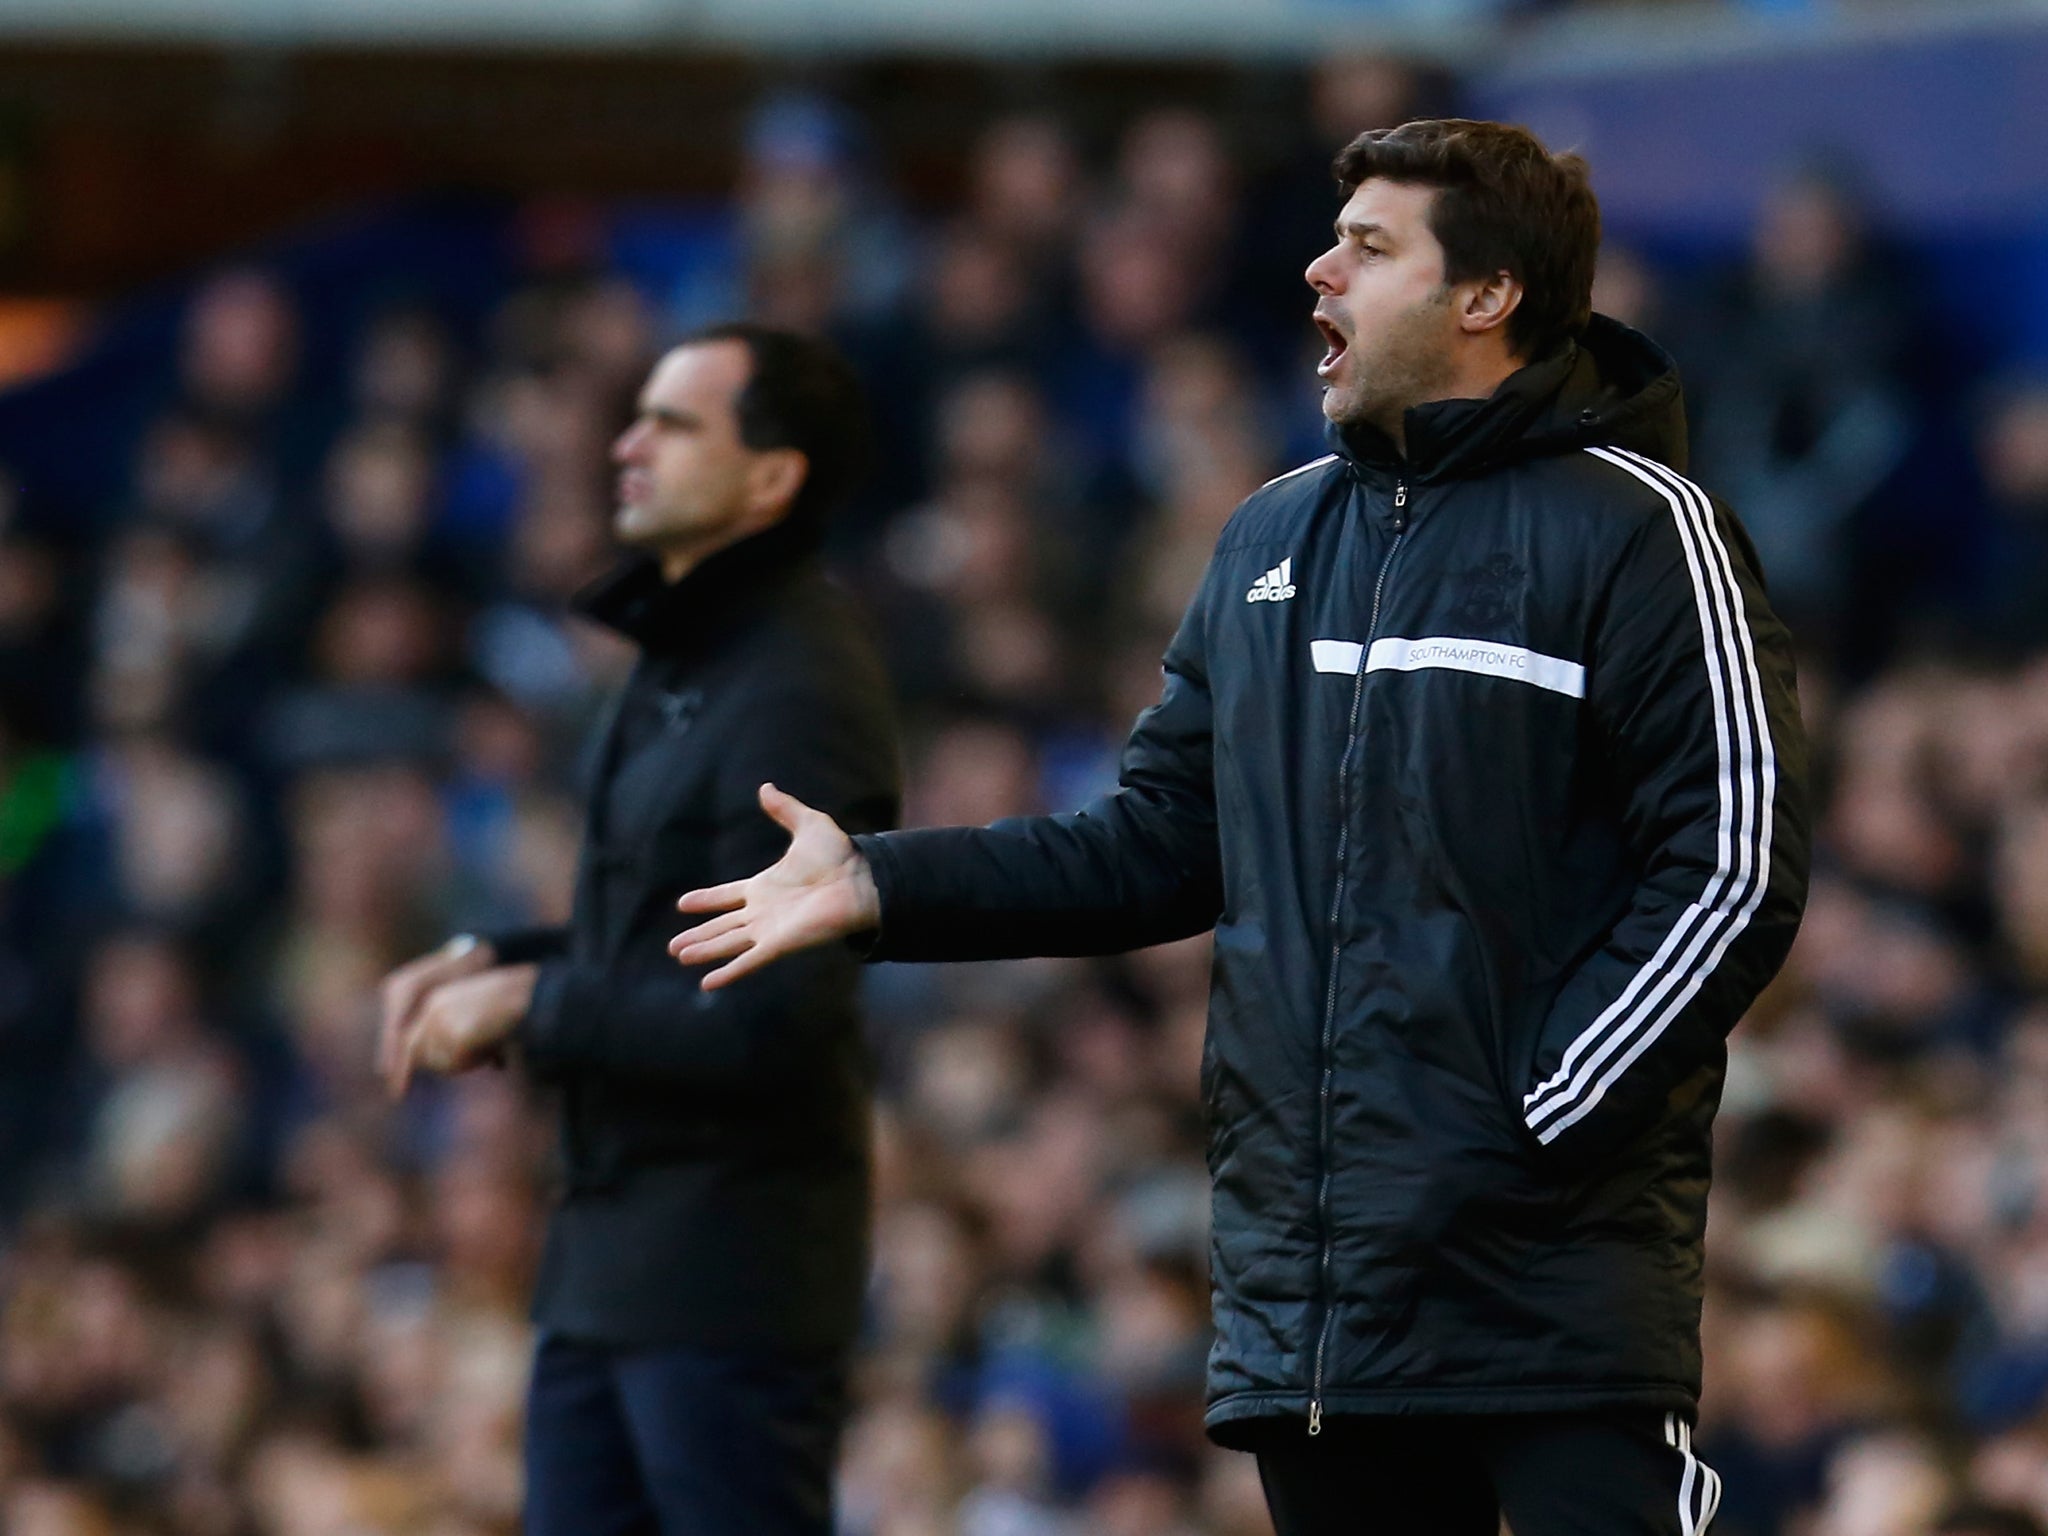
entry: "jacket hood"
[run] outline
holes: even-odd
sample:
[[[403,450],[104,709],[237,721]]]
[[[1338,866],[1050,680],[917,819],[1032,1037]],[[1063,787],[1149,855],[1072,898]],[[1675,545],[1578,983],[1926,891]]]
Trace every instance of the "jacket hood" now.
[[[749,614],[760,611],[769,596],[815,564],[814,540],[792,535],[779,525],[712,555],[673,585],[663,578],[658,560],[642,552],[631,553],[609,572],[584,587],[570,601],[575,610],[627,636],[647,651],[668,653],[693,650],[727,634]]]
[[[1385,434],[1367,424],[1331,425],[1326,434],[1334,450],[1359,470],[1382,476],[1400,474],[1424,482],[1479,474],[1519,460],[1573,451],[1592,445],[1612,445],[1635,451],[1682,472],[1686,468],[1687,438],[1681,387],[1673,358],[1649,338],[1616,320],[1595,314],[1580,339],[1516,371],[1486,400],[1442,400],[1411,408],[1405,415],[1407,454],[1400,454]]]

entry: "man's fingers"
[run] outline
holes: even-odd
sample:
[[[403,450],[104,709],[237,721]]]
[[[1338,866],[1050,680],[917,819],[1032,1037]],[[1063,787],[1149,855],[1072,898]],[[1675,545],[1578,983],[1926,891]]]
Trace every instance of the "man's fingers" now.
[[[415,1028],[420,1012],[432,989],[433,976],[418,974],[399,979],[386,1012],[380,1039],[379,1066],[387,1075],[397,1066],[399,1052]]]
[[[675,902],[677,909],[684,912],[724,912],[737,907],[744,901],[747,881],[740,880],[713,887],[692,890],[685,893]]]
[[[772,952],[757,944],[753,944],[736,958],[705,975],[700,982],[701,990],[714,991],[741,979],[766,965],[773,956]]]
[[[671,953],[681,965],[692,966],[730,959],[754,947],[757,941],[743,925],[719,935],[701,938],[694,932],[679,936],[671,944]]]
[[[674,935],[667,946],[672,956],[685,947],[695,946],[720,937],[747,924],[749,917],[745,911],[733,911],[681,931]]]
[[[388,1074],[396,1064],[396,1049],[405,1024],[416,1007],[422,989],[414,977],[402,972],[388,979],[383,989],[377,1060],[379,1070]]]
[[[383,1030],[377,1041],[377,1072],[388,1083],[394,1083],[412,1045],[412,1039],[420,1030],[420,1003],[426,994],[423,990],[403,1016],[387,1016]]]
[[[425,1033],[424,1029],[415,1027],[406,1035],[403,1046],[398,1055],[394,1071],[390,1075],[390,1091],[394,1100],[402,1100],[406,1095],[414,1069],[415,1058],[420,1049],[420,1043]]]

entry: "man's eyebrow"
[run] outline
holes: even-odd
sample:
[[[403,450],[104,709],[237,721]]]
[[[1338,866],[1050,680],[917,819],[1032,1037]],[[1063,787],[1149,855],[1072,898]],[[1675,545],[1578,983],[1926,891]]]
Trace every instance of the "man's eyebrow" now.
[[[1385,236],[1388,232],[1385,226],[1376,222],[1356,220],[1347,221],[1340,218],[1334,225],[1335,232],[1340,239],[1350,237],[1364,238],[1370,236]]]
[[[693,412],[680,408],[647,402],[640,405],[639,415],[669,425],[696,425],[699,419]]]

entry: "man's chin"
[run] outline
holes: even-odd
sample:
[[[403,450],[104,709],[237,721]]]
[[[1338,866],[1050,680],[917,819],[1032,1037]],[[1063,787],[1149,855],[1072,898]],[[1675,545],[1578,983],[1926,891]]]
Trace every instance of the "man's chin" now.
[[[1363,413],[1361,404],[1355,395],[1335,385],[1326,384],[1322,391],[1321,408],[1326,420],[1340,427],[1351,425],[1361,419]]]

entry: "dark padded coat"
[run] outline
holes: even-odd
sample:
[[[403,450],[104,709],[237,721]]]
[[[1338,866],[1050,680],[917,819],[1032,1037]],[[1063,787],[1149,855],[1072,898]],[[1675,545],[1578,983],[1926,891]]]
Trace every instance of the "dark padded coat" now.
[[[1214,1186],[1209,1429],[1229,1444],[1250,1420],[1332,1413],[1549,1411],[1620,1403],[1694,1409],[1709,1143],[1730,1030],[1783,960],[1803,907],[1809,846],[1791,652],[1737,520],[1686,479],[1679,383],[1666,355],[1622,325],[1597,318],[1581,344],[1519,371],[1487,401],[1442,402],[1409,413],[1405,459],[1368,431],[1254,493],[1229,522],[1166,659],[1163,698],[1136,723],[1116,791],[1077,814],[862,839],[883,899],[876,955],[898,959],[1107,952],[1215,929],[1213,992],[1202,1076]]]
[[[789,838],[758,806],[757,786],[768,780],[863,831],[894,826],[900,794],[894,720],[882,667],[857,614],[796,541],[772,531],[715,556],[670,588],[646,559],[633,560],[577,600],[582,611],[632,638],[643,652],[599,741],[572,920],[565,929],[496,936],[504,959],[541,961],[534,1002],[519,1034],[529,1068],[560,1089],[566,1194],[551,1220],[534,1309],[540,1325],[578,1341],[625,1346],[695,1344],[813,1358],[843,1353],[855,1335],[868,1264],[869,1067],[857,1011],[858,958],[822,949],[713,993],[666,954],[681,891],[750,876],[784,852]]]

